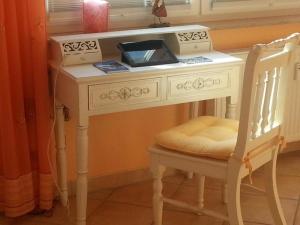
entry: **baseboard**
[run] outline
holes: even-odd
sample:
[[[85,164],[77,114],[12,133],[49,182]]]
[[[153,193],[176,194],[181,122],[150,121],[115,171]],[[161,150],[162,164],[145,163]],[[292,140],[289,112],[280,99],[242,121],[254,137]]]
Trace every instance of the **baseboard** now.
[[[300,141],[295,141],[297,142],[289,142],[286,147],[283,151],[283,153],[295,151],[300,151]]]
[[[120,173],[105,176],[90,178],[88,181],[88,192],[94,192],[98,190],[105,189],[117,188],[118,187],[127,185],[152,179],[152,176],[150,171],[149,168],[144,168],[146,169],[141,169],[132,171],[128,171]],[[68,185],[68,191],[70,196],[75,195],[76,191],[76,181],[70,181]],[[172,169],[167,169],[164,175],[168,176],[172,175],[176,173],[176,170]]]

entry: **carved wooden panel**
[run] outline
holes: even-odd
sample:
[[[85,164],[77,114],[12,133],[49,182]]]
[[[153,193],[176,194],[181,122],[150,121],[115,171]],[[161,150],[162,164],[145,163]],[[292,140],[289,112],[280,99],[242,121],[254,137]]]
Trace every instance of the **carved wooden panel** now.
[[[185,95],[193,95],[202,94],[206,91],[211,91],[229,87],[230,83],[230,73],[227,71],[221,71],[217,73],[198,74],[194,74],[183,76],[170,76],[168,79],[168,98],[181,97]]]
[[[66,41],[61,43],[61,50],[63,58],[63,65],[70,65],[88,63],[92,63],[100,61],[102,58],[102,56],[99,43],[97,39],[93,39],[89,40],[84,40],[70,41]]]
[[[98,50],[97,40],[85,40],[83,41],[70,41],[62,43],[63,53],[64,51],[65,55],[70,54],[77,54],[82,52],[89,53],[89,52],[92,53],[99,51]]]
[[[96,109],[100,107],[112,105],[113,104],[116,108],[116,104],[124,105],[125,104],[134,104],[146,102],[157,101],[161,100],[161,93],[160,91],[161,87],[160,78],[156,78],[154,79],[148,79],[129,81],[120,82],[104,84],[97,84],[89,86],[89,109],[92,110]]]
[[[177,35],[179,42],[189,42],[198,41],[196,42],[203,41],[207,41],[209,39],[208,32],[206,31],[197,31],[195,32],[183,32],[177,33]]]

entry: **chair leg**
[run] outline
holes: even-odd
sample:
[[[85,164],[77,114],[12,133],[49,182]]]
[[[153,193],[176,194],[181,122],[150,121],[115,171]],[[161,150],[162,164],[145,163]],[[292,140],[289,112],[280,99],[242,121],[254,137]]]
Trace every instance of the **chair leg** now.
[[[240,200],[240,193],[241,179],[238,173],[234,172],[236,173],[229,173],[227,185],[227,196],[228,200],[227,207],[229,220],[229,224],[232,225],[244,225],[242,218]]]
[[[228,221],[224,221],[223,220],[222,225],[230,225]]]
[[[186,173],[187,179],[193,179],[194,173],[192,172],[188,172]]]
[[[265,172],[265,185],[266,193],[271,212],[272,213],[275,224],[276,225],[286,225],[287,223],[283,212],[278,194],[277,188],[276,177],[276,165],[277,155],[275,152],[276,156],[274,156],[273,160],[268,163],[264,166]]]
[[[163,185],[162,180],[163,174],[166,168],[164,166],[158,165],[153,168],[152,169],[153,176],[154,180],[153,187],[153,211],[154,221],[154,225],[162,225],[162,217],[163,203],[163,199],[162,193]]]
[[[228,188],[226,183],[225,182],[222,186],[222,200],[224,204],[227,204],[228,202],[228,196],[227,191],[228,193]]]
[[[205,176],[199,175],[197,176],[198,190],[198,208],[201,209],[204,207],[204,199],[205,183]]]

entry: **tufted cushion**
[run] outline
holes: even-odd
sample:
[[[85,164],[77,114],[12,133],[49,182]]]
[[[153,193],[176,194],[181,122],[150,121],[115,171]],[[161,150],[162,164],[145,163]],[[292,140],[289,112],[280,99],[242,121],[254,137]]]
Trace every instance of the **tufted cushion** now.
[[[228,159],[234,150],[236,144],[238,129],[238,121],[229,119],[223,119],[215,117],[209,116],[202,116],[170,129],[161,133],[156,136],[156,143],[161,146],[169,149],[183,153],[199,156],[203,156],[218,159]]]

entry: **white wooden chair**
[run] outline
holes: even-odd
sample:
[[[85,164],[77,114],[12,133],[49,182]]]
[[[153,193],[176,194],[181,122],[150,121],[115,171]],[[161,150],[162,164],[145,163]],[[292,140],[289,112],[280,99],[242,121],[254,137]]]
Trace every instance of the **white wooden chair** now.
[[[267,45],[260,44],[253,47],[247,58],[243,89],[240,121],[210,117],[199,117],[181,125],[161,133],[156,138],[156,145],[150,147],[151,165],[154,181],[153,209],[154,213],[154,225],[162,225],[162,218],[163,202],[186,208],[198,213],[216,217],[232,225],[243,225],[240,203],[240,187],[242,178],[248,175],[261,166],[265,166],[266,193],[271,211],[276,225],[287,225],[285,220],[278,196],[276,184],[276,165],[277,155],[283,144],[283,139],[281,135],[281,123],[283,116],[287,80],[293,59],[295,46],[299,41],[299,34],[294,34],[287,38],[275,41]],[[227,200],[227,216],[207,209],[203,206],[203,190],[199,188],[198,205],[194,206],[172,199],[166,198],[162,195],[162,177],[166,167],[174,168],[199,174],[199,187],[204,185],[203,175],[223,180],[228,185]]]

